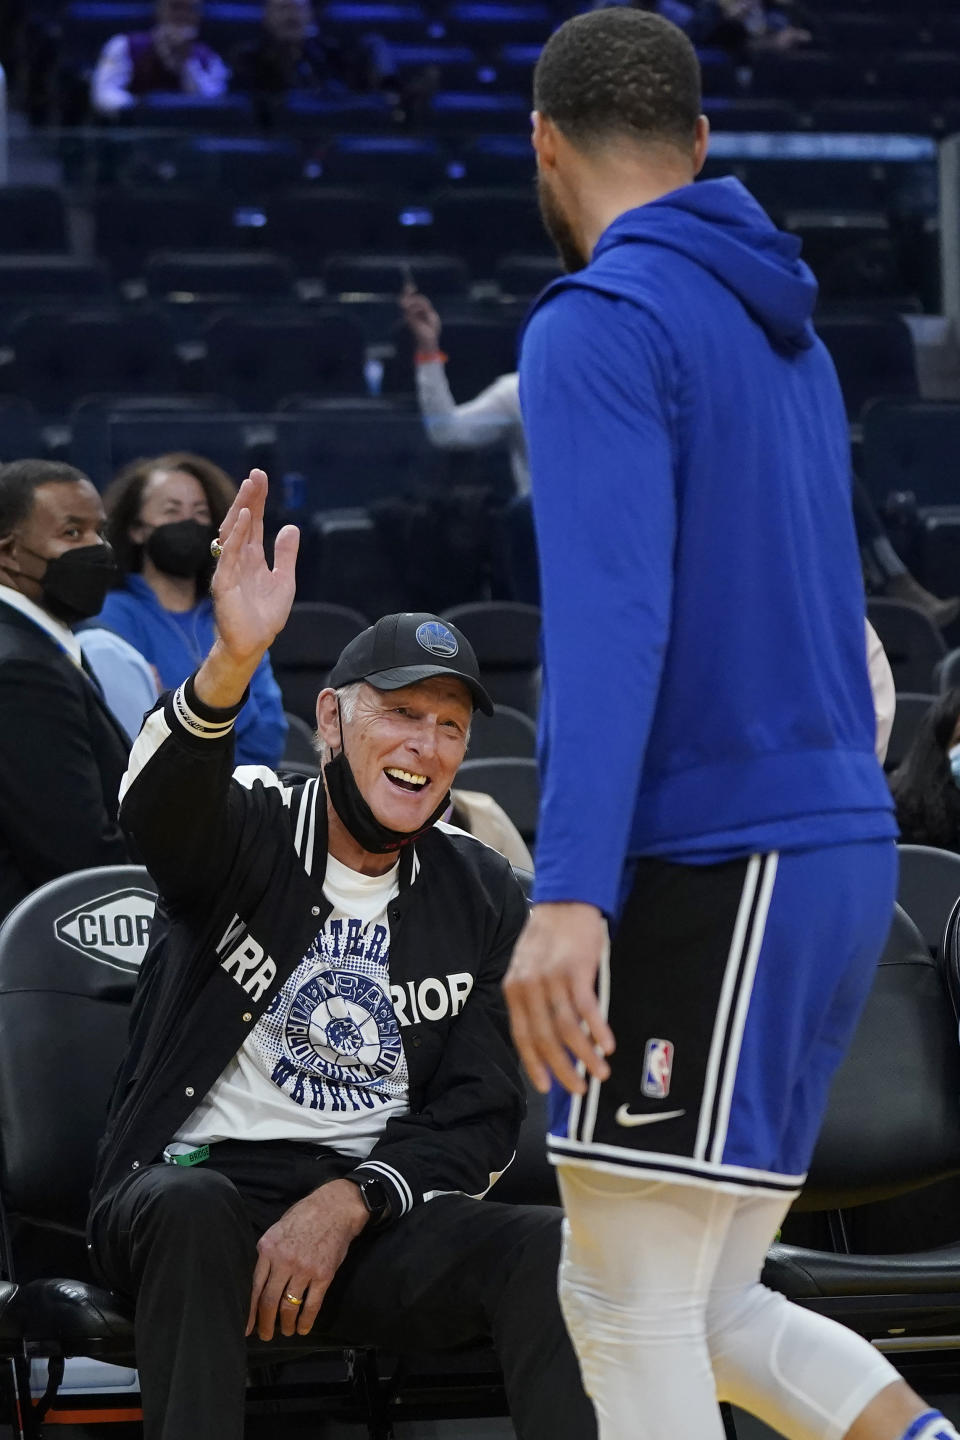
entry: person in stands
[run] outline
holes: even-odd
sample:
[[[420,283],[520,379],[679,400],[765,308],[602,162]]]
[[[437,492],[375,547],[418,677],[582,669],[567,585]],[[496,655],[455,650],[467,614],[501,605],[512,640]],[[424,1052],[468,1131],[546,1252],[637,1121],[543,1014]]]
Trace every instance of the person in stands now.
[[[960,852],[960,689],[952,688],[933,703],[920,725],[903,761],[890,777],[890,787],[894,797],[902,843],[919,844]]]
[[[0,467],[0,749],[0,920],[33,889],[61,875],[92,866],[125,863],[132,854],[117,822],[119,787],[127,762],[129,741],[106,704],[73,628],[98,610],[115,573],[115,557],[103,538],[104,516],[102,501],[87,476],[69,465],[27,458]]]
[[[214,616],[208,588],[213,566],[209,546],[237,492],[227,474],[205,457],[183,452],[135,462],[118,476],[106,492],[107,531],[120,565],[119,586],[107,596],[97,623],[125,638],[155,667],[163,688],[179,685],[200,661],[214,640]],[[279,687],[274,678],[268,656],[264,656],[251,682],[251,694],[237,725],[236,745],[237,763],[278,765],[283,753],[287,729]]]
[[[98,115],[109,119],[132,109],[146,96],[158,93],[187,94],[202,99],[218,98],[226,92],[230,72],[223,60],[198,38],[202,9],[201,0],[158,0],[154,25],[149,31],[122,33],[112,37],[103,48],[91,81],[91,104]]]

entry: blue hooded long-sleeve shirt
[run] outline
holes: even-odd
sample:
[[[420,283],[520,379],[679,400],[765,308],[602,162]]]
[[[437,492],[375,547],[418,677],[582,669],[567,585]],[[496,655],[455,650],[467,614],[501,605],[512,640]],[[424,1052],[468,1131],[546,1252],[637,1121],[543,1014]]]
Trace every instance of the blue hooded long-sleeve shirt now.
[[[123,587],[109,593],[96,623],[122,636],[154,666],[164,688],[176,688],[200,665],[213,643],[216,629],[212,601],[205,595],[187,612],[166,611],[141,574],[127,574]],[[235,725],[235,764],[240,765],[263,764],[275,769],[280,763],[288,734],[281,693],[272,671],[268,654],[264,656],[251,680],[248,698]]]
[[[874,752],[874,715],[866,663],[862,580],[851,510],[848,427],[835,370],[811,323],[817,288],[794,237],[782,234],[737,180],[692,184],[622,215],[601,235],[588,268],[554,282],[533,308],[522,342],[521,399],[529,446],[544,609],[544,680],[540,746],[542,790],[535,899],[584,901],[615,914],[626,857],[654,854],[688,863],[707,863],[756,852],[895,836],[891,797]]]

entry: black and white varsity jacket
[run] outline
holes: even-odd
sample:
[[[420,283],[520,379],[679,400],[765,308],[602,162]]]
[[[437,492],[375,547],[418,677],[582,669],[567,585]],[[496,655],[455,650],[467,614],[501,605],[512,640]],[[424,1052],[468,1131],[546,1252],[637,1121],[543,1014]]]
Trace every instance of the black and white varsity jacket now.
[[[327,854],[326,806],[322,780],[283,780],[266,768],[246,767],[234,778],[232,725],[239,710],[213,710],[197,701],[192,680],[164,697],[146,719],[132,752],[121,792],[120,824],[136,842],[161,894],[160,915],[139,978],[131,1019],[129,1048],[117,1078],[93,1187],[94,1208],[125,1175],[160,1159],[164,1148],[220,1075],[307,950],[332,909],[322,890]],[[464,833],[436,827],[402,852],[399,895],[390,903],[390,983],[409,1073],[409,1113],[390,1119],[367,1160],[344,1168],[375,1174],[387,1186],[394,1218],[442,1192],[484,1193],[512,1160],[526,1101],[499,985],[526,913],[526,899],[509,865],[498,853]]]

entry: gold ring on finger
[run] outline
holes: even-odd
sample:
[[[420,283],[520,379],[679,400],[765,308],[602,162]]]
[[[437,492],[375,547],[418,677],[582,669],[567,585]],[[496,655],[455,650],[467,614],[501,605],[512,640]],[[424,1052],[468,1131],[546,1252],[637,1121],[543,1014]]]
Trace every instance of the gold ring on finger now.
[[[295,1306],[299,1307],[303,1302],[302,1297],[296,1297],[288,1291],[285,1294],[286,1301]]]
[[[219,538],[215,537],[210,544],[210,554],[215,561],[220,559],[222,552],[222,546]]]

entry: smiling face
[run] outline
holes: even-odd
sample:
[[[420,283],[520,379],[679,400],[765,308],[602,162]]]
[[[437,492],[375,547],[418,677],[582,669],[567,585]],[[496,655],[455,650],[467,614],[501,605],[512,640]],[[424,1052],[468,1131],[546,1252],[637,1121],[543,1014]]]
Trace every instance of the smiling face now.
[[[411,833],[423,827],[451,786],[465,754],[473,708],[470,693],[463,681],[433,677],[398,690],[380,691],[365,683],[360,689],[351,714],[343,718],[344,750],[359,790],[378,821],[391,829]],[[317,699],[318,734],[332,750],[339,748],[340,738],[336,691],[326,688]]]

